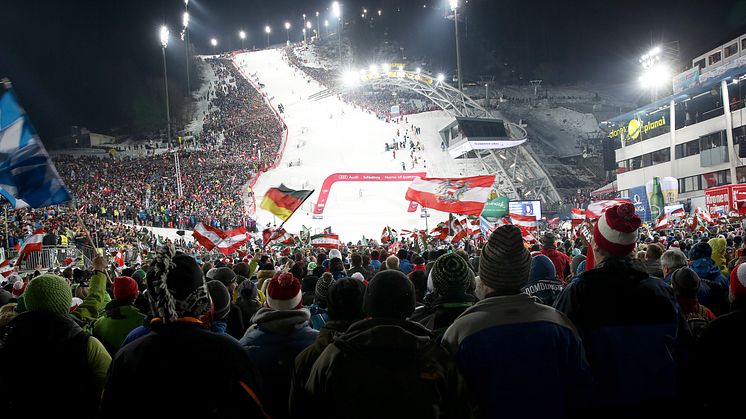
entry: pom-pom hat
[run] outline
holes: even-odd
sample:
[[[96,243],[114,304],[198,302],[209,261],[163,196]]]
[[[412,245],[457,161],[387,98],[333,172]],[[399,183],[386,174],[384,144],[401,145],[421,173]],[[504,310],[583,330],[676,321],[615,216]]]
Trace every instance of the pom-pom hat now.
[[[620,256],[624,256],[632,252],[638,239],[638,230],[641,225],[641,220],[635,213],[635,209],[633,203],[623,203],[609,208],[599,219],[594,227],[593,236],[594,243],[601,249],[612,255]]]

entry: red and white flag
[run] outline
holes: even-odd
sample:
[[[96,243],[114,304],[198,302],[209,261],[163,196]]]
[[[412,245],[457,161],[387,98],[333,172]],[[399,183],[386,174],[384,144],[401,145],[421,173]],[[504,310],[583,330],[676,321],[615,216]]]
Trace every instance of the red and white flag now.
[[[435,228],[430,231],[430,236],[438,240],[444,240],[448,237],[449,233],[449,229],[448,224],[444,222],[440,222]]]
[[[450,221],[450,227],[452,236],[451,243],[457,243],[466,237],[468,233],[468,229],[465,227],[466,223],[466,219],[460,219],[457,217],[453,217]]]
[[[26,256],[33,252],[41,252],[43,247],[44,227],[38,229],[30,236],[25,239],[19,250],[18,255],[18,263],[24,260]]]
[[[494,182],[495,175],[479,176],[461,178],[416,178],[409,187],[405,196],[405,200],[417,202],[425,207],[456,214],[472,215],[476,216],[480,215],[488,198]]]
[[[124,259],[121,249],[119,250],[118,250],[115,257],[115,261],[118,267],[123,267],[125,262]]]
[[[521,231],[522,238],[527,242],[531,243],[532,242],[536,242],[537,240],[529,230],[523,227],[518,226]]]
[[[548,226],[553,226],[558,224],[560,220],[559,216],[554,218],[548,219],[547,222],[550,225]]]
[[[287,232],[284,228],[280,228],[273,233],[267,242],[267,245],[272,244],[276,245],[291,246],[296,243],[295,236]]]
[[[513,224],[517,226],[522,229],[531,230],[537,230],[537,222],[535,216],[527,216],[516,214],[509,213],[509,216]]]
[[[708,212],[703,210],[699,207],[698,206],[695,210],[695,217],[702,221],[706,222],[708,224],[712,224],[713,220],[711,216]]]
[[[573,228],[574,228],[579,225],[585,220],[586,216],[586,211],[582,209],[576,208],[572,208],[571,211],[571,217],[572,215],[571,224]]]
[[[671,222],[667,214],[663,214],[658,220],[655,224],[654,229],[654,231],[658,231],[663,230],[670,228],[671,224]]]
[[[382,232],[381,241],[382,244],[387,244],[392,242],[396,240],[397,234],[396,230],[389,227],[389,226],[385,226]]]
[[[225,231],[209,226],[207,226],[202,223],[198,223],[193,230],[193,235],[194,239],[209,251],[216,248],[222,253],[227,256],[234,252],[249,240],[250,236],[246,231],[244,227],[240,227],[236,229]]]
[[[338,249],[341,243],[339,239],[337,234],[318,234],[310,237],[310,242],[311,246],[316,247],[330,249]]]
[[[623,203],[628,203],[631,201],[627,199],[610,199],[608,200],[604,200],[592,202],[589,204],[586,210],[586,218],[593,220],[600,218],[604,214],[606,210],[616,205]]]
[[[685,217],[685,212],[683,208],[679,208],[673,211],[672,211],[670,215],[672,219],[681,219]]]
[[[7,278],[9,276],[13,273],[14,269],[10,265],[10,261],[6,259],[1,262],[0,263],[0,275]]]

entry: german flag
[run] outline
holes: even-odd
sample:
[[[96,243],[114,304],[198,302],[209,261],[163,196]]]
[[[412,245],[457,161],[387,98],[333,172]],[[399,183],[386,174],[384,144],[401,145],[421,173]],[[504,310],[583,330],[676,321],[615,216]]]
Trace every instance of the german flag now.
[[[270,212],[284,221],[288,219],[293,213],[314,191],[312,190],[295,190],[288,188],[283,184],[278,187],[269,189],[266,193],[260,205],[261,208]]]

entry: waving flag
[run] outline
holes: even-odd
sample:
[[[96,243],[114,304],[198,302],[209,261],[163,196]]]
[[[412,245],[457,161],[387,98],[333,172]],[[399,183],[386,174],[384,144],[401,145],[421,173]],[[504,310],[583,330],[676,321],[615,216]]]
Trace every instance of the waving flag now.
[[[462,178],[416,178],[409,187],[404,198],[410,201],[417,202],[424,207],[451,213],[477,216],[481,214],[494,183],[495,175],[488,176],[478,176]]]
[[[654,229],[654,231],[659,231],[664,230],[670,228],[671,224],[671,222],[667,214],[664,213],[658,220],[655,224]]]
[[[43,247],[44,227],[38,229],[30,236],[25,239],[19,250],[18,255],[18,259],[17,263],[19,263],[25,259],[31,252],[38,252],[42,251]]]
[[[592,202],[589,204],[586,210],[586,218],[593,220],[600,218],[607,209],[619,204],[627,202],[631,202],[627,199],[611,199],[609,200],[604,200]]]
[[[291,246],[295,245],[296,241],[294,235],[287,232],[284,228],[280,228],[273,233],[267,242],[267,244],[271,244],[277,246]]]
[[[337,249],[341,243],[339,239],[337,234],[318,234],[311,237],[311,246],[316,247],[330,249]]]
[[[385,226],[382,232],[381,241],[382,244],[386,244],[391,242],[395,240],[397,235],[396,234],[396,230],[393,229],[388,226]]]
[[[492,231],[494,231],[494,227],[492,223],[484,217],[480,216],[479,219],[479,228],[484,238],[487,238]]]
[[[457,217],[451,217],[450,223],[450,227],[452,236],[451,243],[457,243],[466,237],[468,233],[468,229],[465,227],[466,223],[466,219],[460,219]]]
[[[0,83],[0,194],[7,199],[14,208],[31,207],[36,208],[63,203],[70,200],[71,196],[60,177],[24,111],[18,103],[8,81],[3,79]]]
[[[537,230],[537,222],[535,216],[525,216],[523,215],[510,213],[509,216],[512,223],[522,229],[531,230]]]
[[[1,262],[0,263],[0,275],[7,278],[9,276],[13,273],[13,267],[10,266],[10,261],[6,259]]]
[[[249,240],[250,236],[246,231],[244,227],[240,227],[236,229],[227,231],[222,230],[209,226],[207,226],[202,223],[198,223],[193,230],[193,235],[194,239],[209,251],[216,248],[226,256],[234,252]]]
[[[283,183],[278,187],[269,189],[266,193],[259,207],[264,209],[275,215],[284,221],[288,219],[314,191],[312,190],[295,190],[288,188]]]
[[[448,237],[449,233],[449,229],[448,224],[444,222],[439,222],[435,228],[430,231],[430,236],[438,240],[444,240]]]

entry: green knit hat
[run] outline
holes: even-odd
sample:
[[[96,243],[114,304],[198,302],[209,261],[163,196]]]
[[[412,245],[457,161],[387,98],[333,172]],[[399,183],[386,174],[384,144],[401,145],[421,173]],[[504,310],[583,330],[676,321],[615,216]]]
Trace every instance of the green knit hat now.
[[[450,295],[463,293],[474,279],[474,275],[466,262],[462,257],[455,253],[441,255],[435,262],[430,272],[433,288],[436,293],[440,295]]]
[[[28,311],[44,311],[62,315],[69,313],[72,303],[72,294],[71,289],[63,277],[55,275],[49,274],[45,274],[32,279],[29,283],[24,294],[24,298]]]

